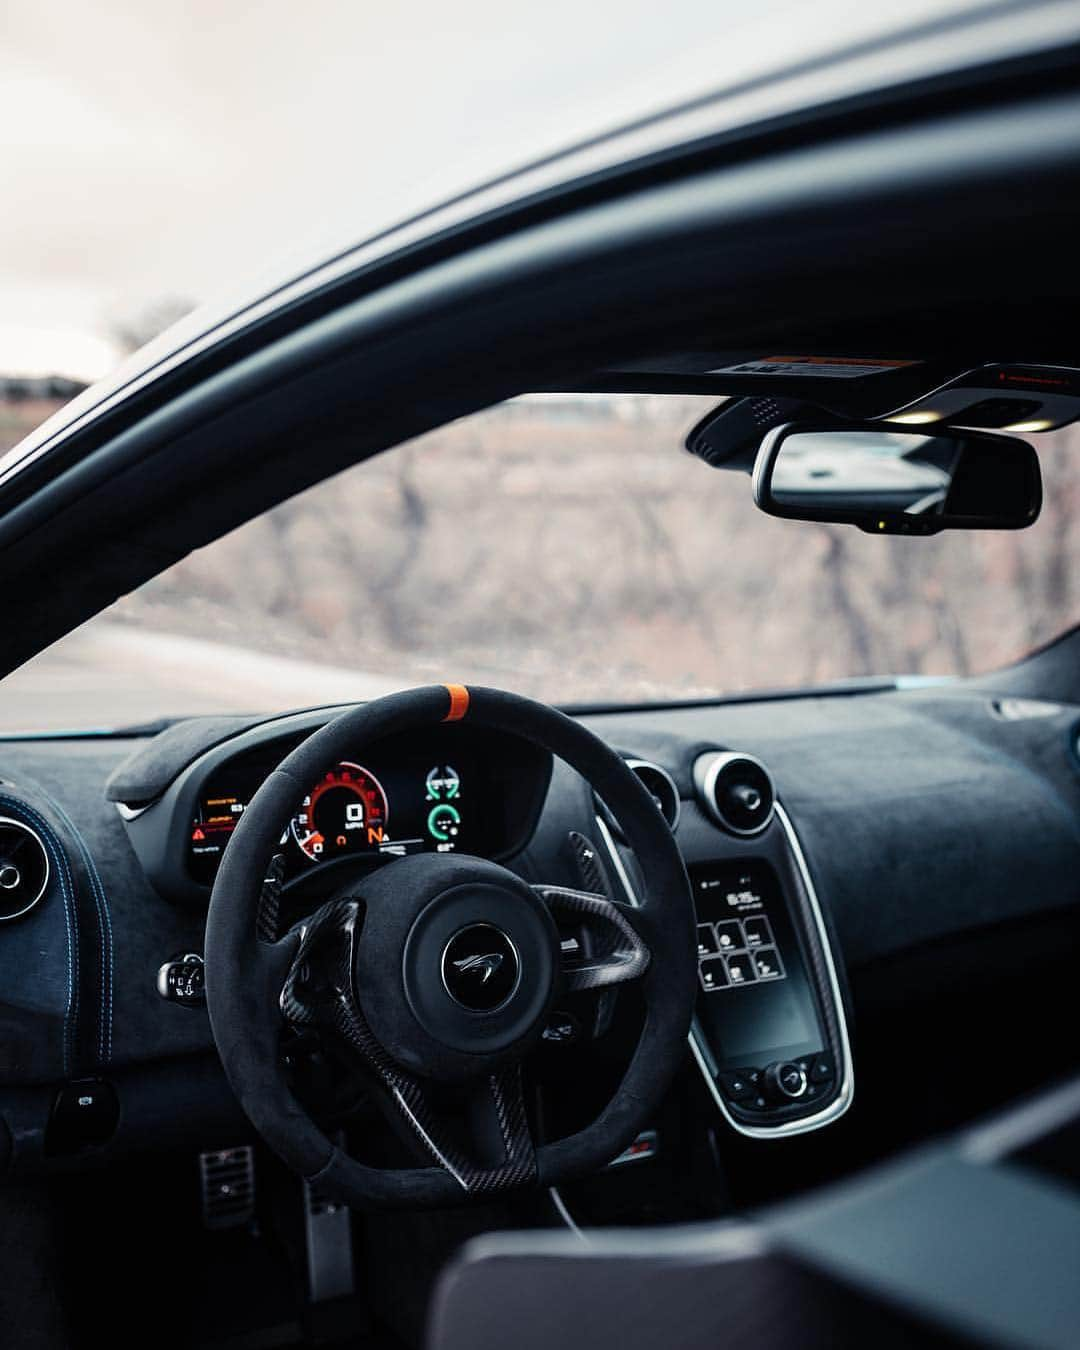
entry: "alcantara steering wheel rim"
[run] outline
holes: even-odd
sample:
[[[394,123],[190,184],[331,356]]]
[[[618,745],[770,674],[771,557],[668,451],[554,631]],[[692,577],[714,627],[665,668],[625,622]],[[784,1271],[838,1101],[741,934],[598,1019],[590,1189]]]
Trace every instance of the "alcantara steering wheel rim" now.
[[[685,869],[671,833],[647,791],[618,754],[577,722],[544,705],[499,690],[435,684],[379,699],[336,717],[292,751],[261,785],[236,827],[222,860],[211,897],[205,945],[207,999],[212,1031],[228,1080],[255,1129],[289,1166],[333,1198],[356,1207],[415,1207],[458,1203],[472,1195],[527,1184],[556,1185],[598,1170],[631,1143],[652,1113],[684,1056],[696,991],[695,916]],[[558,887],[530,886],[493,864],[452,854],[457,870],[421,866],[412,858],[389,863],[372,874],[381,881],[365,899],[372,944],[422,950],[429,930],[449,932],[459,913],[484,915],[484,906],[498,902],[497,926],[514,923],[545,977],[546,924],[535,903],[593,914],[618,947],[599,976],[600,982],[636,979],[646,1007],[641,1035],[616,1093],[594,1122],[574,1135],[535,1147],[527,1159],[514,1158],[512,1082],[519,1060],[540,1033],[531,1023],[507,1046],[489,1047],[480,1035],[475,1063],[491,1066],[490,1079],[506,1145],[507,1167],[464,1174],[437,1151],[433,1167],[377,1169],[348,1156],[321,1130],[289,1089],[279,1063],[283,1005],[299,1017],[305,990],[296,1001],[298,949],[310,933],[267,942],[258,935],[264,885],[283,830],[313,780],[346,753],[354,757],[368,743],[397,733],[461,719],[534,742],[566,761],[592,785],[618,819],[641,869],[640,908],[630,909]],[[386,1022],[385,1002],[405,1007],[418,988],[434,988],[431,972],[420,986],[406,964],[366,1006],[357,985],[365,934],[340,906],[334,913],[325,905],[313,916],[333,932],[342,969],[325,987],[339,1000],[332,1005],[334,1028],[358,1047],[406,1112],[411,1112],[408,1083],[420,1081],[374,1038],[365,1042],[369,1020],[391,1026],[401,1055],[423,1065],[428,1039],[422,1006]],[[421,892],[410,932],[401,938],[407,905],[378,898],[406,863]],[[541,1017],[551,1003],[526,986],[520,1010],[516,986],[505,1015],[499,1008],[479,1018],[485,1035],[500,1016]],[[448,1045],[437,1067],[450,1075],[473,1063],[469,1042]],[[550,976],[553,992],[567,976],[557,968]],[[410,1122],[423,1135],[422,1113]],[[370,878],[350,889],[363,892]]]

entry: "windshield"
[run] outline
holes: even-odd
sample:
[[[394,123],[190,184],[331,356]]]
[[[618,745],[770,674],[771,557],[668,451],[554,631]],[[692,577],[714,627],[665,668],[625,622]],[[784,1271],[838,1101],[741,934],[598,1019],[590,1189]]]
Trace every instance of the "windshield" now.
[[[16,672],[0,689],[0,727],[6,730],[91,729],[211,712],[258,712],[362,699],[423,682],[447,680],[501,685],[554,703],[653,701],[818,684],[857,676],[961,676],[1006,664],[1080,619],[1078,500],[1065,470],[1080,447],[1076,430],[1038,438],[1047,495],[1043,515],[1032,529],[1012,532],[951,532],[929,539],[869,536],[849,527],[776,520],[754,509],[746,475],[714,470],[681,450],[686,430],[712,406],[706,399],[653,396],[536,396],[516,400],[430,433],[309,490],[182,561]]]

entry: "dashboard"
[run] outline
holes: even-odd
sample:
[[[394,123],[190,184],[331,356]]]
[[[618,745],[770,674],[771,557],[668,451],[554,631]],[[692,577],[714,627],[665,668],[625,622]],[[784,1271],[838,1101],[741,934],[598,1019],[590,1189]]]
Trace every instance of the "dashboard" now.
[[[806,1132],[842,1162],[948,1125],[1068,1069],[1076,1048],[1051,1029],[1068,1025],[1080,933],[1080,703],[1006,699],[962,687],[591,713],[584,722],[626,756],[660,800],[689,871],[699,922],[698,1004],[685,1081],[692,1118],[728,1147],[766,1148],[747,1167],[780,1188],[786,1169],[759,1139]],[[0,850],[29,832],[45,842],[27,876],[36,894],[0,913],[0,1162],[39,1167],[64,1149],[49,1132],[68,1084],[92,1101],[105,1094],[99,1142],[76,1136],[74,1151],[142,1149],[165,1130],[216,1133],[235,1108],[219,1074],[204,1006],[162,997],[160,970],[201,953],[206,907],[221,853],[259,786],[292,749],[333,715],[327,709],[267,719],[193,719],[153,737],[4,742],[0,773]],[[636,866],[588,786],[562,763],[518,740],[450,724],[356,748],[299,792],[281,837],[288,900],[301,915],[360,873],[414,851],[460,851],[495,858],[529,880],[632,897]],[[585,1105],[593,1084],[569,1045],[550,1053]],[[618,1045],[633,1003],[620,995],[609,1043]],[[161,1107],[162,1082],[186,1107],[172,1125]],[[583,870],[581,839],[597,847],[600,871]],[[1019,1036],[1028,1051],[1004,1061],[1001,1048]],[[788,1066],[788,1096],[776,1078]]]

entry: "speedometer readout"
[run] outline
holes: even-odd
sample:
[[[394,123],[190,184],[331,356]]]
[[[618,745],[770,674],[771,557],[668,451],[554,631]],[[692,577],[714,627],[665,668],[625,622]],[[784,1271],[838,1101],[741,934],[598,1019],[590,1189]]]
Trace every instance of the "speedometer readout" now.
[[[323,776],[304,799],[290,826],[293,839],[304,855],[314,863],[351,853],[378,850],[386,840],[389,815],[387,795],[381,784],[371,771],[355,763],[341,762]]]

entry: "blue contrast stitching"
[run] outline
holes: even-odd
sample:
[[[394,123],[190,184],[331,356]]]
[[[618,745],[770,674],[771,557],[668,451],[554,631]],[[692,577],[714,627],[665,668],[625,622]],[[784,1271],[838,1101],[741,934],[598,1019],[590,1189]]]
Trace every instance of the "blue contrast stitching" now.
[[[112,1046],[114,967],[114,943],[110,909],[98,871],[87,846],[80,839],[100,900],[99,911],[103,921],[102,937],[103,959],[103,979],[102,1000],[106,1006],[101,1031],[101,1063],[106,1063],[111,1060]]]
[[[109,906],[96,864],[82,835],[62,805],[50,797],[50,803],[67,826],[78,845],[91,880],[91,887],[99,917],[99,943],[101,954],[101,1021],[99,1029],[99,1060],[103,1065],[111,1059],[113,1004],[113,934]]]
[[[110,1062],[112,1050],[113,986],[114,965],[113,934],[109,905],[98,870],[84,838],[62,805],[48,794],[44,794],[57,814],[66,825],[77,844],[91,880],[91,888],[99,918],[99,947],[101,955],[101,1016],[98,1041],[99,1063],[104,1064]]]
[[[40,830],[56,867],[64,902],[65,921],[67,930],[68,1006],[65,1016],[63,1053],[65,1076],[70,1072],[73,1031],[78,1009],[78,923],[74,905],[74,890],[64,851],[52,827],[35,809],[18,799],[3,795],[0,799],[0,804],[17,816],[21,814]]]

